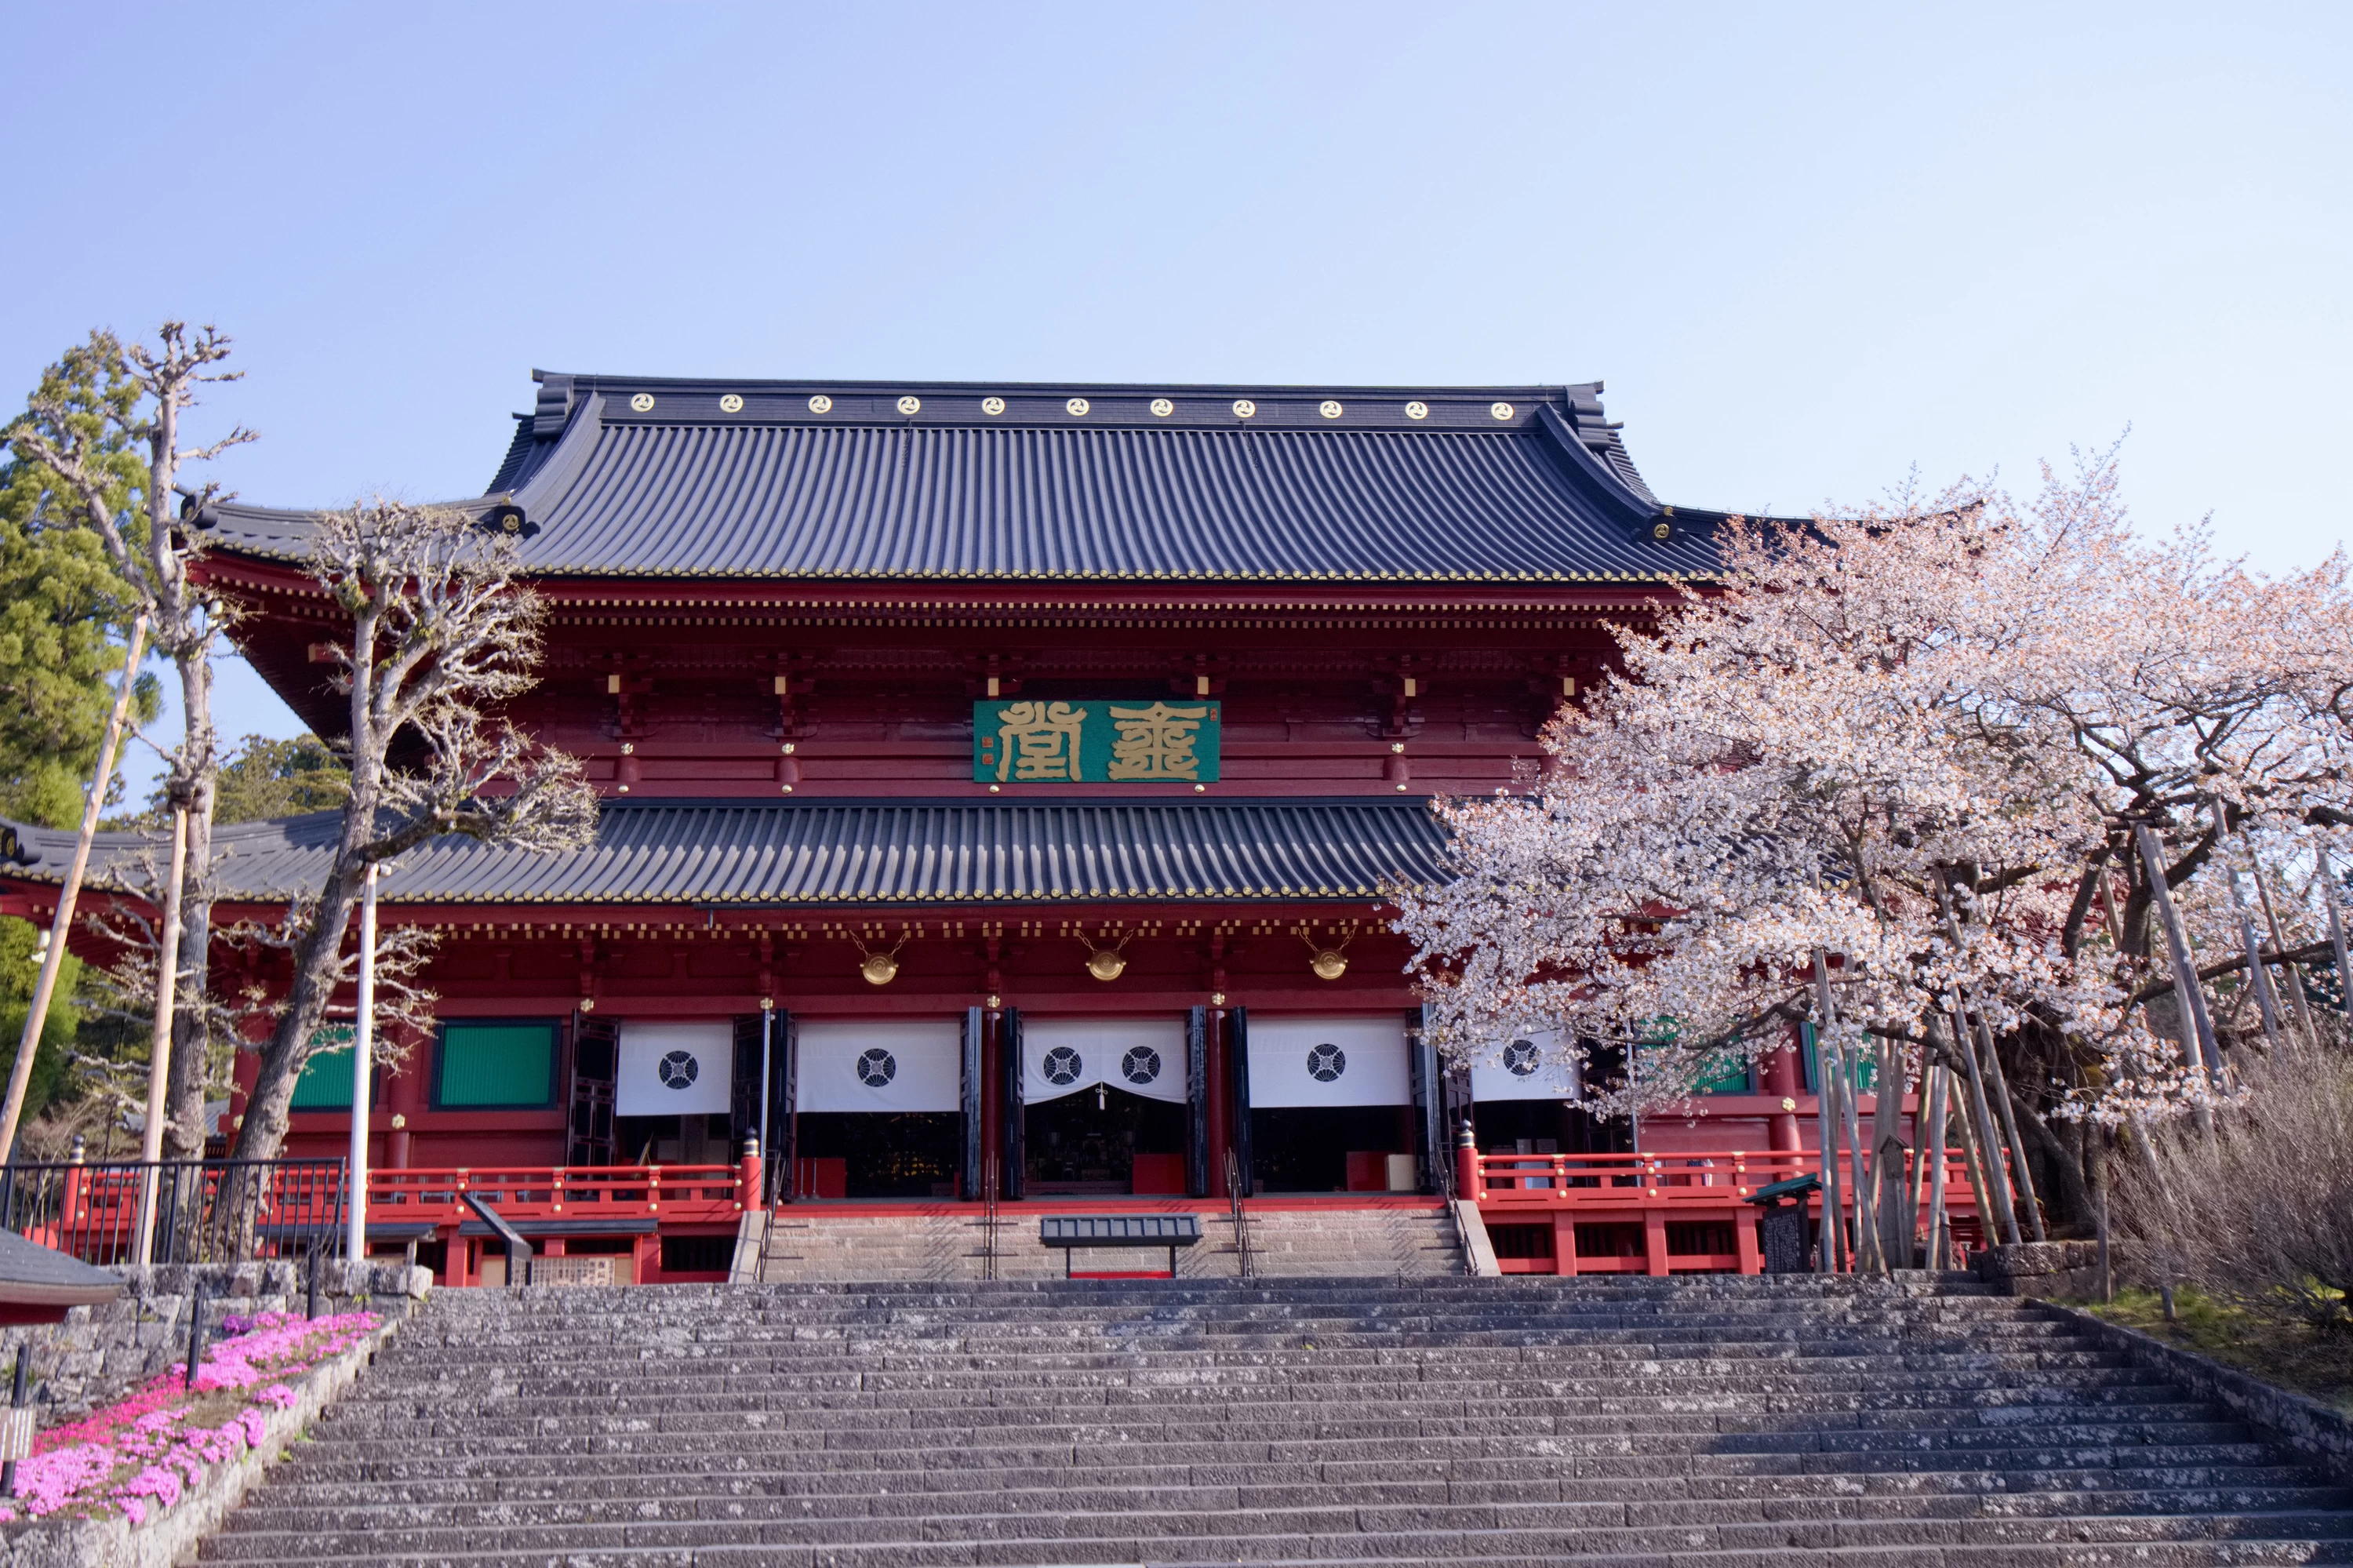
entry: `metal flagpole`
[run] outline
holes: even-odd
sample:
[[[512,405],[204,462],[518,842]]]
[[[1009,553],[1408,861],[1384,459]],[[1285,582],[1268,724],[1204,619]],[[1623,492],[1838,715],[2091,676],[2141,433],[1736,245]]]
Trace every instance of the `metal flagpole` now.
[[[172,798],[173,841],[157,959],[157,991],[151,1041],[151,1058],[142,1147],[142,1167],[135,1264],[145,1267],[152,1260],[161,1160],[178,977],[182,916],[182,887],[185,874],[190,801],[185,790],[175,789]]]
[[[366,869],[362,899],[359,962],[353,1046],[351,1138],[347,1181],[347,1263],[362,1263],[367,1258],[365,1243],[373,1041],[373,1013],[377,916],[377,864],[372,861]]]
[[[13,1160],[15,1141],[28,1086],[35,1053],[43,1032],[66,951],[73,915],[133,693],[139,662],[143,652],[149,616],[143,610],[135,618],[129,639],[121,686],[105,728],[73,855],[61,883],[47,948],[27,1012],[0,1116],[0,1165]]]

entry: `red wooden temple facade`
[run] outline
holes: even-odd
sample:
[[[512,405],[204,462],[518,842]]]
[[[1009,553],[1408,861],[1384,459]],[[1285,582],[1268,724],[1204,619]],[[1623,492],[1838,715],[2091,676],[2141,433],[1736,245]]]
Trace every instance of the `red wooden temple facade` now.
[[[1475,1071],[1446,1071],[1418,1037],[1404,943],[1384,925],[1383,883],[1440,874],[1430,796],[1505,789],[1540,765],[1539,728],[1605,666],[1610,620],[1642,617],[1666,577],[1706,576],[1716,515],[1662,506],[1644,486],[1590,386],[1415,389],[714,383],[546,375],[476,514],[517,535],[551,612],[543,679],[512,716],[587,762],[607,802],[596,846],[562,857],[429,844],[385,877],[382,917],[446,931],[431,973],[440,1027],[374,1086],[378,1245],[417,1239],[451,1282],[480,1277],[480,1248],[452,1208],[423,1234],[399,1221],[489,1172],[560,1250],[628,1254],[637,1278],[712,1277],[747,1203],[1019,1200],[1067,1204],[1225,1199],[1230,1170],[1255,1194],[1437,1194],[1465,1118],[1491,1157],[1704,1157],[1703,1188],[1755,1168],[1788,1175],[1814,1143],[1811,1086],[1795,1053],[1705,1098],[1704,1115],[1627,1129],[1586,1117],[1552,1042],[1528,1042]],[[249,606],[239,643],[270,684],[322,735],[341,727],[317,650],[341,629],[302,567],[308,515],[230,504],[207,513],[210,571]],[[223,920],[269,913],[317,873],[326,821],[300,819],[221,830]],[[348,1139],[349,1055],[319,1057],[300,1093],[289,1153],[338,1155]],[[30,829],[1,907],[38,917],[54,895],[58,837]],[[1499,1227],[1581,1201],[1582,1183],[1480,1178]],[[216,983],[275,983],[271,954],[222,948]],[[1563,1246],[1513,1245],[1518,1267],[1558,1266]],[[687,1198],[648,1208],[646,1166]],[[1737,1245],[1676,1266],[1753,1266]]]

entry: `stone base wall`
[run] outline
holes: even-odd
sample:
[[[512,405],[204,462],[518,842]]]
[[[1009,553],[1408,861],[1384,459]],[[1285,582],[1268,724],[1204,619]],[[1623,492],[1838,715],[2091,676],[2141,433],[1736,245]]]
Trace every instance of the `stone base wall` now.
[[[302,1313],[307,1306],[307,1277],[294,1262],[174,1266],[122,1270],[126,1289],[111,1303],[71,1308],[62,1323],[0,1328],[0,1403],[5,1403],[18,1346],[32,1346],[30,1393],[42,1427],[74,1420],[121,1397],[185,1357],[192,1284],[203,1284],[208,1340],[217,1337],[223,1318],[268,1311]],[[320,1313],[373,1310],[391,1320],[404,1317],[426,1296],[431,1285],[431,1271],[396,1264],[323,1265],[321,1279]]]
[[[2008,1296],[2083,1300],[2094,1298],[2100,1292],[2097,1243],[2085,1241],[2060,1241],[1992,1246],[1978,1252],[1974,1262],[1979,1280]],[[2113,1247],[2110,1261],[2112,1274],[2120,1274]]]

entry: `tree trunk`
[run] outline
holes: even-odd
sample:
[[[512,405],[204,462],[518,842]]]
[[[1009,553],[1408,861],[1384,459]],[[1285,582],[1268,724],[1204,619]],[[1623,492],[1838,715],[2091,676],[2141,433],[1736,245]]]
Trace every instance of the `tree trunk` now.
[[[183,896],[184,921],[178,959],[189,1002],[175,1014],[168,1092],[167,1157],[177,1160],[202,1159],[206,1149],[205,1104],[210,1068],[209,984],[211,855],[218,762],[210,709],[212,675],[207,659],[178,660],[186,724],[180,769],[194,786],[188,821],[188,851]]]
[[[2045,1158],[2046,1165],[2058,1175],[2060,1213],[2053,1217],[2062,1224],[2074,1225],[2092,1221],[2095,1213],[2092,1194],[2084,1180],[2080,1160],[2071,1154],[2064,1141],[2013,1090],[2010,1097],[2014,1112],[2013,1124]]]
[[[258,1073],[234,1146],[235,1159],[266,1160],[279,1158],[288,1125],[291,1097],[311,1052],[310,1044],[338,990],[342,942],[358,902],[360,879],[342,875],[326,888],[312,925],[296,949],[293,974],[283,1012],[268,1043],[261,1048]]]

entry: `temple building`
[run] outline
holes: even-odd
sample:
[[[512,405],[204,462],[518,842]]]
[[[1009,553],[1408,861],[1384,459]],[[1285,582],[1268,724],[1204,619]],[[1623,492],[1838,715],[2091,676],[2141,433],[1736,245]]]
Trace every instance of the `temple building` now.
[[[1795,1052],[1709,1097],[1705,1116],[1634,1128],[1586,1117],[1556,1041],[1514,1042],[1492,1065],[1448,1072],[1420,1037],[1405,942],[1385,924],[1383,885],[1444,874],[1430,797],[1507,789],[1543,765],[1538,733],[1612,658],[1609,622],[1645,618],[1671,578],[1706,578],[1722,515],[1659,503],[1588,385],[1463,388],[1072,386],[670,380],[545,373],[484,493],[459,503],[513,535],[548,612],[542,682],[510,710],[518,725],[585,759],[604,802],[595,847],[558,856],[435,842],[385,875],[381,918],[444,931],[430,973],[439,1026],[374,1086],[371,1162],[381,1173],[730,1166],[757,1139],[759,1203],[943,1205],[977,1202],[1222,1208],[1232,1188],[1269,1202],[1432,1204],[1449,1190],[1463,1122],[1490,1154],[1686,1149],[1797,1152],[1814,1142],[1809,1075]],[[207,573],[248,609],[237,641],[272,689],[322,736],[344,722],[324,679],[339,616],[303,569],[312,514],[229,503],[207,512]],[[322,872],[332,815],[220,829],[220,920],[272,916]],[[627,1231],[637,1278],[718,1277],[736,1227],[724,1212]],[[299,1088],[289,1153],[342,1154],[353,1088],[348,1052],[318,1055]],[[71,837],[28,827],[0,908],[42,918]],[[481,1277],[480,1243],[444,1227],[425,1253],[453,1284]],[[283,983],[276,954],[220,948],[215,984]],[[575,1255],[622,1245],[546,1215],[540,1234]],[[1531,1269],[1563,1262],[1540,1236],[1500,1248]]]

